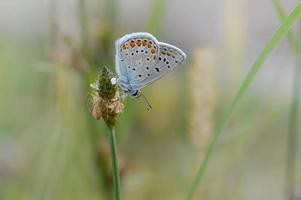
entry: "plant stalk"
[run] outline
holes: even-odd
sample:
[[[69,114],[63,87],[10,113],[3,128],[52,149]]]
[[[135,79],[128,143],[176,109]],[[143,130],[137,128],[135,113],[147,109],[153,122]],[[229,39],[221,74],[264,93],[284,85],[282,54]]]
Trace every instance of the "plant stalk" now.
[[[89,30],[87,18],[86,5],[86,1],[84,0],[79,0],[78,4],[79,14],[80,29],[81,35],[81,44],[82,52],[86,59],[90,62],[90,45]]]
[[[295,167],[296,161],[296,154],[297,140],[298,126],[297,128],[298,123],[298,119],[299,99],[300,93],[301,87],[300,89],[301,79],[301,67],[300,62],[297,63],[295,67],[294,74],[292,100],[290,111],[289,121],[288,134],[287,158],[286,177],[286,190],[287,196],[289,200],[293,200],[294,198],[294,189],[295,185],[294,180],[296,173]]]
[[[294,199],[295,188],[295,184],[296,168],[295,170],[296,160],[297,143],[298,127],[298,116],[300,96],[300,92],[301,88],[300,89],[301,79],[301,66],[300,59],[301,57],[300,52],[295,52],[297,55],[297,60],[294,68],[293,77],[292,93],[292,97],[289,116],[288,132],[287,149],[287,155],[286,178],[286,195],[287,199],[292,200]],[[298,41],[297,45],[300,45],[301,37],[300,32],[301,24],[299,24]]]
[[[53,47],[54,43],[55,44],[58,31],[57,16],[58,15],[57,8],[57,1],[55,0],[51,0],[50,3],[49,10],[50,26],[50,47]]]
[[[109,132],[111,149],[112,167],[113,178],[114,192],[115,200],[120,200],[120,179],[119,170],[118,159],[117,148],[117,144],[115,132],[115,127],[109,127]]]

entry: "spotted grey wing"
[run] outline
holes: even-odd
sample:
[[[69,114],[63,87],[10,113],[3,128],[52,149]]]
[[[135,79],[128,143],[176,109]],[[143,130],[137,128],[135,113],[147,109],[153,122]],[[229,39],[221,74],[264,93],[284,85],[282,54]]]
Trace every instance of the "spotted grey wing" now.
[[[159,54],[159,47],[158,42],[155,37],[148,33],[133,33],[124,36],[115,42],[116,50],[116,71],[119,77],[119,81],[120,85],[125,92],[133,92],[138,88],[142,88],[142,84],[144,79],[148,77],[153,72],[155,68],[155,64],[157,63]],[[137,87],[132,87],[135,85]]]
[[[184,52],[178,48],[169,44],[159,42],[159,55],[157,63],[150,69],[144,78],[139,80],[136,84],[132,84],[132,89],[136,90],[140,89],[146,86],[151,84],[165,75],[177,68],[186,58],[186,56]]]

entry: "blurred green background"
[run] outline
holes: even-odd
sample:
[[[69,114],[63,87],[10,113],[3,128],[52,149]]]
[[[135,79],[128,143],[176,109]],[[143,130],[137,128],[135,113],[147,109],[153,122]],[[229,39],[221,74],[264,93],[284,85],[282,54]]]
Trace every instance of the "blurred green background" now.
[[[114,41],[125,34],[140,31],[150,32],[160,40],[178,46],[188,55],[188,59],[178,70],[143,90],[154,109],[148,113],[142,99],[127,98],[125,110],[118,118],[116,130],[118,140],[122,180],[122,196],[124,200],[176,200],[185,199],[197,170],[201,164],[216,125],[250,67],[280,23],[271,0],[249,0],[144,0],[41,0],[1,0],[0,5],[0,194],[0,200],[56,200],[111,199],[112,184],[109,146],[107,138],[107,128],[102,120],[97,121],[90,114],[87,101],[90,90],[89,85],[96,77],[101,66],[105,65],[114,70]],[[288,152],[288,131],[294,70],[297,60],[285,39],[271,55],[237,110],[219,141],[218,147],[210,163],[204,180],[201,184],[195,198],[199,200],[271,199],[278,200],[286,199]],[[301,199],[301,147],[300,130],[295,140],[297,146],[295,152],[294,192],[295,199]],[[284,1],[285,10],[289,11],[297,4],[297,0]],[[296,123],[300,129],[300,117]]]

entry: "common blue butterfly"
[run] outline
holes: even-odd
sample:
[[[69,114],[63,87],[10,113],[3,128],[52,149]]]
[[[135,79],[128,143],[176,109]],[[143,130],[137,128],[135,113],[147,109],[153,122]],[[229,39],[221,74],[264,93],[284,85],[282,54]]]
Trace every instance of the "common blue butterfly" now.
[[[116,50],[115,60],[116,64],[116,72],[119,78],[119,84],[122,89],[125,93],[137,98],[141,95],[140,89],[151,84],[173,70],[187,58],[184,52],[178,48],[169,44],[157,41],[157,39],[149,33],[138,32],[134,33],[128,34],[116,40],[115,44]]]

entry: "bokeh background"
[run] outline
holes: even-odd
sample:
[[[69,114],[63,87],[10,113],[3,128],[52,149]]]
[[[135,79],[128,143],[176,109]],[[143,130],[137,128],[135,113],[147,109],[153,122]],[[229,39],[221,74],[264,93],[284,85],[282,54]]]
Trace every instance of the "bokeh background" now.
[[[116,129],[118,140],[122,179],[122,195],[124,200],[176,200],[185,199],[197,170],[201,164],[216,125],[251,66],[280,23],[271,0],[89,0],[0,0],[0,199],[7,200],[82,200],[111,199],[112,184],[109,147],[106,126],[102,120],[96,121],[89,112],[87,100],[90,91],[89,84],[95,80],[101,66],[105,65],[114,70],[114,40],[129,32],[144,31],[152,33],[160,40],[180,47],[188,56],[187,61],[176,71],[143,90],[154,109],[148,113],[142,99],[127,98],[125,111],[119,116]],[[290,153],[288,149],[288,131],[294,72],[296,58],[285,38],[270,56],[228,124],[219,141],[217,148],[195,198],[199,200],[271,199],[278,200],[286,199],[287,179],[288,172],[287,167]],[[300,129],[296,138],[297,147],[295,151],[294,193],[295,199],[301,199],[301,147]],[[283,1],[286,10],[290,11],[299,1],[296,0]],[[296,123],[300,127],[300,117]]]

